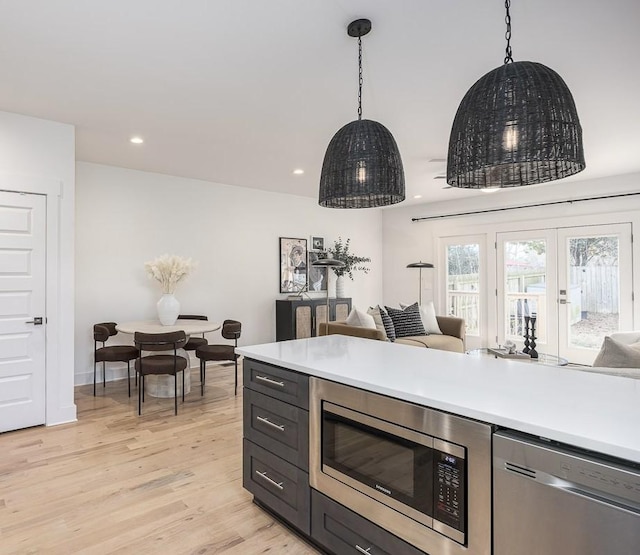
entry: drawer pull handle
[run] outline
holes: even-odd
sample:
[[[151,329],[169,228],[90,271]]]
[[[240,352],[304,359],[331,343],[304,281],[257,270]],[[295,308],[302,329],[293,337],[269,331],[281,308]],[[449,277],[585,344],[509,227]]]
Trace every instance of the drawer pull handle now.
[[[282,491],[283,489],[284,491],[283,482],[279,482],[279,483],[268,477],[266,472],[261,472],[257,470],[256,469],[255,473],[270,484]]]
[[[371,555],[370,551],[371,549],[371,547],[370,547],[366,549],[363,548],[357,544],[355,546],[356,550],[362,553],[367,555]]]
[[[257,416],[256,419],[261,422],[270,426],[282,432],[286,431],[285,430],[285,426],[276,424],[270,421],[269,419],[265,417]]]
[[[267,377],[266,376],[256,375],[255,377],[256,379],[267,383],[271,385],[276,385],[276,386],[284,388],[285,387],[285,383],[281,381],[277,381]]]

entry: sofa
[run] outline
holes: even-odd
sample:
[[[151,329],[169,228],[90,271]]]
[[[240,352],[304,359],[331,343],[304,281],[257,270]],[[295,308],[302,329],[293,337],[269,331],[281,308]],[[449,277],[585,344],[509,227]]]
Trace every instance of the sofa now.
[[[442,334],[433,334],[396,338],[395,343],[426,348],[431,348],[454,352],[465,353],[464,339],[465,335],[465,324],[464,319],[448,316],[435,316]],[[381,330],[349,325],[344,320],[326,323],[320,323],[319,330],[320,335],[339,334],[377,340],[387,340],[385,335]]]

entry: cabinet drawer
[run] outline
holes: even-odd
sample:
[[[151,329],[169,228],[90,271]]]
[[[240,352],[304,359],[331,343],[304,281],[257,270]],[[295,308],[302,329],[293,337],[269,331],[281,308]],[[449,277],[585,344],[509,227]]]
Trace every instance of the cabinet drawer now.
[[[309,420],[308,411],[246,388],[244,392],[243,420],[244,436],[262,447],[308,472],[309,450],[308,442],[309,426]]]
[[[308,376],[285,369],[251,359],[243,359],[243,370],[244,386],[257,391],[308,410],[309,398]]]
[[[311,490],[311,534],[312,538],[335,554],[352,554],[365,553],[371,555],[425,555],[421,551],[334,501],[315,490]]]
[[[245,438],[243,444],[243,486],[259,501],[306,534],[310,534],[310,491],[307,473],[260,447]]]

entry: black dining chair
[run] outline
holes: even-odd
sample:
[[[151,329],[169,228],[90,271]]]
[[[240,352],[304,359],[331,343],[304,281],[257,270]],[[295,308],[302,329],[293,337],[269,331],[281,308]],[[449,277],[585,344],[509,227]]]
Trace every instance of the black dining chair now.
[[[97,366],[98,362],[102,362],[103,389],[106,387],[106,370],[105,366],[106,362],[127,362],[128,392],[129,398],[131,394],[130,373],[130,361],[135,360],[139,354],[138,350],[135,346],[129,345],[114,345],[106,346],[106,341],[117,334],[116,322],[105,322],[93,325],[94,345],[94,362],[93,385],[93,395],[96,396],[96,382]],[[98,343],[102,343],[102,347],[98,347]]]
[[[174,394],[175,412],[177,416],[178,404],[178,387],[177,374],[182,371],[182,399],[184,403],[184,396],[185,382],[184,373],[188,365],[187,359],[178,354],[178,349],[184,348],[187,341],[186,335],[184,331],[171,332],[155,334],[135,332],[134,341],[139,350],[140,354],[135,363],[136,370],[140,375],[140,386],[138,390],[138,414],[141,415],[141,405],[144,400],[145,390],[145,375],[174,375]],[[143,355],[143,351],[151,351],[157,354]],[[159,351],[169,351],[163,353]]]
[[[238,373],[238,360],[239,356],[235,352],[241,332],[241,322],[233,320],[225,320],[222,327],[221,334],[223,338],[234,341],[234,345],[220,344],[209,344],[201,346],[196,349],[196,355],[200,360],[201,395],[204,395],[204,389],[206,370],[206,361],[234,361],[235,365],[235,383],[234,394],[237,395]]]
[[[194,351],[200,346],[208,344],[203,332],[202,337],[196,337],[190,336],[184,348],[187,351]],[[204,315],[194,315],[182,314],[178,316],[178,320],[193,320],[208,321],[208,317]]]

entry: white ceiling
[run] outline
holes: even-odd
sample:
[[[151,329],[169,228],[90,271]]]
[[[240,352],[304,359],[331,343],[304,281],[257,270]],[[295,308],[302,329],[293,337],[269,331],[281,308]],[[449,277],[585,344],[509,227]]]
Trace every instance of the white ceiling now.
[[[357,117],[357,41],[347,36],[345,27],[353,18],[371,18],[374,30],[364,38],[364,117],[382,122],[394,134],[403,159],[407,184],[407,204],[478,195],[478,191],[443,190],[446,181],[432,179],[445,171],[445,162],[429,162],[446,156],[450,127],[461,97],[480,76],[500,65],[504,56],[504,3],[500,0],[95,0],[0,0],[0,109],[76,125],[78,160],[300,195],[316,197],[322,160],[329,140],[340,127]],[[583,127],[587,170],[571,179],[584,179],[640,171],[640,32],[640,2],[633,0],[512,0],[513,59],[541,62],[560,73],[572,91]],[[131,135],[141,135],[146,141],[140,147],[129,143]],[[294,168],[305,168],[304,176],[291,175]]]

